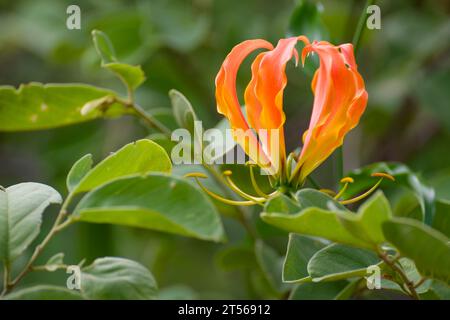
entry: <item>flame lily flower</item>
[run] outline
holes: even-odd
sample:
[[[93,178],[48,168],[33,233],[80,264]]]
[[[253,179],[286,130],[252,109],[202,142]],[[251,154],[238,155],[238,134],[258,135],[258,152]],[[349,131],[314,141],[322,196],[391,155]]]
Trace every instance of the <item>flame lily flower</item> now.
[[[269,42],[260,39],[244,41],[233,48],[226,58],[216,78],[216,92],[217,110],[229,120],[236,140],[252,160],[265,169],[272,175],[279,179],[281,183],[288,182],[295,185],[301,184],[310,173],[328,158],[335,149],[342,145],[345,135],[358,124],[360,118],[365,109],[368,97],[363,80],[358,71],[351,43],[335,46],[325,41],[310,43],[305,36],[280,39],[275,49]],[[308,53],[315,52],[319,57],[320,65],[313,78],[311,86],[314,96],[313,110],[308,130],[303,134],[303,148],[291,173],[287,169],[283,127],[286,118],[283,109],[283,92],[287,82],[285,71],[286,64],[294,57],[298,62],[298,53],[295,47],[299,39],[305,44],[301,56],[303,66]],[[240,64],[250,53],[258,49],[267,49],[257,55],[251,66],[252,77],[244,93],[246,117],[242,113],[236,90],[236,77]]]

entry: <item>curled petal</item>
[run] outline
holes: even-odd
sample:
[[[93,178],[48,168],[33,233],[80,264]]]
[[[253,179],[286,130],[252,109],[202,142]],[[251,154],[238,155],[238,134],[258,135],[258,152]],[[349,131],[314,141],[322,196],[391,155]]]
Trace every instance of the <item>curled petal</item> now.
[[[266,139],[261,139],[262,146],[272,160],[279,164],[283,165],[285,158],[285,149],[283,127],[285,120],[285,115],[283,111],[283,93],[287,83],[287,79],[285,71],[286,65],[294,56],[297,65],[298,61],[298,53],[295,47],[299,38],[295,37],[285,39],[281,39],[273,50],[262,53],[255,59],[252,65],[252,78],[245,91],[245,102],[248,119],[250,124],[258,133],[262,130],[267,130]]]
[[[302,52],[302,60],[311,52],[316,52],[320,60],[320,66],[314,76],[312,83],[312,90],[314,94],[314,101],[312,114],[308,130],[304,136],[304,145],[297,164],[295,177],[301,182],[337,148],[342,145],[345,135],[358,124],[360,118],[365,109],[368,97],[363,80],[358,71],[353,52],[353,46],[349,44],[334,46],[327,42],[321,41],[306,46]]]
[[[268,166],[270,163],[270,158],[263,152],[255,134],[251,132],[250,128],[242,112],[236,91],[236,77],[240,66],[244,59],[253,51],[262,48],[270,50],[274,47],[269,42],[259,39],[245,41],[235,46],[225,59],[217,76],[215,81],[216,87],[216,94],[217,108],[218,112],[224,115],[228,119],[233,130],[235,140],[241,145],[250,158],[262,166]]]

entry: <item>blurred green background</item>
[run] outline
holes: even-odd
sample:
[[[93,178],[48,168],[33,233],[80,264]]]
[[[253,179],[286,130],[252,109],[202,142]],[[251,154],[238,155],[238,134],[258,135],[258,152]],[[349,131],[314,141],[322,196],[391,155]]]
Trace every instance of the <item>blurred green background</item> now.
[[[224,58],[234,45],[248,38],[264,38],[274,43],[288,33],[292,13],[300,1],[288,0],[268,1],[214,0],[171,1],[104,1],[0,0],[0,85],[17,85],[30,82],[82,82],[123,91],[120,83],[99,66],[100,62],[91,41],[90,30],[99,29],[109,34],[121,61],[141,65],[148,79],[137,93],[137,101],[146,108],[159,109],[170,107],[167,91],[174,88],[186,95],[206,127],[212,127],[221,119],[215,110],[214,91],[214,78]],[[402,161],[418,172],[430,184],[436,187],[438,197],[450,199],[450,2],[443,0],[377,1],[381,9],[381,30],[365,30],[356,60],[369,92],[369,104],[359,126],[349,134],[344,147],[345,169],[349,170],[376,161]],[[77,263],[84,258],[89,261],[102,256],[124,256],[139,261],[153,272],[162,290],[162,297],[221,298],[250,298],[259,296],[250,290],[241,273],[225,270],[217,264],[217,254],[227,246],[214,244],[161,233],[104,225],[80,225],[71,228],[51,242],[41,261],[60,251],[66,252],[66,263]],[[65,192],[65,177],[72,163],[86,153],[92,153],[97,161],[126,143],[149,134],[135,118],[125,118],[95,121],[76,126],[37,132],[0,134],[0,184],[4,186],[26,181],[42,182],[54,186],[61,194]],[[301,16],[292,32],[300,32],[339,44],[351,41],[364,1],[343,1],[323,0],[320,17]],[[286,130],[288,149],[292,150],[299,146],[311,112],[311,61],[305,72],[291,63],[287,69],[289,81],[285,94]],[[66,275],[62,272],[34,274],[26,278],[25,284],[37,282],[64,284]],[[66,25],[66,9],[72,3],[81,7],[81,30],[67,30]],[[234,221],[224,220],[231,243],[241,240],[244,231]],[[323,184],[332,185],[331,162],[327,161],[314,175]],[[238,85],[240,94],[250,78],[249,69],[250,61],[246,61],[239,75]],[[282,254],[288,238],[272,239]],[[45,216],[44,229],[48,227],[53,218],[51,210]]]

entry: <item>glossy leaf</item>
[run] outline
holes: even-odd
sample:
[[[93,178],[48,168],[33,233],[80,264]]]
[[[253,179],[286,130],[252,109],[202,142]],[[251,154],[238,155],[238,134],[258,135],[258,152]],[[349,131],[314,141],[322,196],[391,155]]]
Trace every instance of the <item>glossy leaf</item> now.
[[[47,129],[70,125],[95,119],[103,115],[113,115],[122,114],[127,112],[123,107],[115,103],[104,112],[99,110],[95,110],[84,116],[81,114],[81,110],[86,103],[107,96],[112,96],[116,95],[112,91],[82,84],[52,84],[30,83],[31,84],[22,85],[17,89],[10,86],[0,86],[0,131],[18,131]]]
[[[317,252],[313,255],[307,266],[308,272],[311,277],[313,282],[328,281],[333,281],[357,277],[364,277],[367,273],[367,267],[378,264],[380,261],[376,254],[368,250],[350,247],[339,244],[332,244]]]
[[[447,281],[450,279],[450,240],[439,232],[426,225],[412,219],[402,218],[398,218],[394,220],[385,222],[383,228],[386,239],[398,249],[400,253],[414,261],[418,269],[423,275],[433,277]]]
[[[157,285],[155,280],[150,271],[140,264],[134,261],[121,258],[109,257],[97,259],[90,265],[82,269],[81,276],[81,292],[84,298],[99,300],[110,299],[144,300],[155,299],[157,292]]]
[[[144,176],[134,176],[117,179],[98,188],[87,194],[80,202],[75,210],[74,220],[96,223],[108,223],[157,230],[208,240],[220,241],[224,239],[224,234],[220,218],[214,206],[203,192],[185,179],[158,173],[151,173]]]
[[[73,192],[76,193],[88,191],[117,178],[137,174],[145,174],[149,172],[171,172],[171,163],[167,154],[163,148],[151,140],[143,139],[126,145],[116,152],[107,157],[87,173],[81,180],[76,188]]]
[[[66,185],[69,192],[73,191],[78,185],[85,175],[91,170],[93,163],[92,156],[91,154],[87,154],[81,158],[74,164],[70,170],[66,179]]]
[[[60,194],[52,188],[43,184],[28,182],[11,186],[5,189],[0,189],[0,260],[9,263],[19,256],[31,243],[39,235],[42,219],[42,214],[47,207],[53,203],[61,203],[62,200]]]

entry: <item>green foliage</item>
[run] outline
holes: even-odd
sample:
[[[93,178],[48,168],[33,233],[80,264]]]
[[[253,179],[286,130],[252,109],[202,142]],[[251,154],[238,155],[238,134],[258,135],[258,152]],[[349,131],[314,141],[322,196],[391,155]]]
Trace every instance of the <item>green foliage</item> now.
[[[73,192],[74,190],[79,184],[86,174],[92,169],[93,161],[91,154],[87,154],[74,163],[67,176],[66,181],[66,185],[69,192]]]
[[[284,282],[298,282],[309,281],[310,279],[307,267],[308,267],[308,263],[315,253],[324,247],[324,243],[312,238],[291,233],[289,235],[289,239],[286,256],[284,261],[282,278]]]
[[[365,30],[356,60],[369,92],[369,105],[354,136],[354,141],[344,154],[351,165],[395,158],[408,164],[379,162],[349,173],[354,180],[342,199],[355,197],[370,188],[379,179],[369,176],[377,171],[391,174],[397,181],[383,180],[380,191],[363,203],[346,207],[324,193],[312,189],[290,190],[267,201],[259,220],[260,207],[232,207],[209,198],[183,174],[195,172],[209,175],[202,181],[208,189],[224,197],[234,198],[221,179],[220,171],[233,170],[232,178],[243,191],[254,194],[248,167],[236,165],[205,166],[172,166],[168,156],[174,145],[169,134],[180,126],[194,133],[194,119],[224,132],[230,126],[225,119],[217,123],[213,81],[222,60],[234,45],[245,39],[264,38],[275,44],[280,35],[306,35],[312,40],[328,40],[338,45],[351,39],[359,8],[334,1],[314,1],[240,2],[238,12],[234,3],[225,1],[186,3],[178,1],[141,1],[106,4],[85,0],[89,13],[83,16],[83,29],[72,33],[60,27],[64,5],[45,0],[38,2],[20,0],[2,9],[0,44],[3,83],[27,83],[31,77],[42,83],[0,87],[0,131],[9,132],[2,137],[1,177],[4,185],[35,178],[60,188],[65,184],[69,192],[50,231],[38,237],[44,211],[51,203],[62,203],[61,196],[51,187],[35,183],[23,183],[0,190],[0,260],[4,261],[2,299],[138,299],[247,298],[331,299],[405,297],[428,299],[450,299],[449,272],[450,205],[448,199],[448,98],[449,76],[447,58],[449,30],[442,1],[416,4],[380,4],[384,13],[382,30]],[[288,63],[289,82],[282,103],[287,119],[285,129],[289,149],[299,146],[299,129],[311,111],[311,89],[305,85],[318,67],[317,54],[306,59],[307,80]],[[91,239],[95,235],[108,243],[110,255],[139,257],[141,264],[121,258],[101,258],[82,270],[82,291],[68,290],[62,286],[68,276],[63,271],[72,257],[94,256],[80,245],[80,238],[98,253],[99,244]],[[365,291],[366,266],[376,264],[381,267],[383,291]],[[47,248],[47,242],[58,232],[78,222],[111,224],[147,230],[92,226],[61,234]],[[331,180],[330,165],[325,163],[313,173],[323,188],[330,188],[339,181]],[[216,160],[235,147],[235,142],[223,146],[219,140],[204,145],[197,139],[197,146],[219,150],[213,156]],[[103,67],[122,81],[127,90],[127,97],[120,95],[108,72],[99,72],[97,54]],[[110,121],[82,122],[131,114],[140,118],[143,129],[126,116]],[[273,192],[267,178],[256,174],[257,184],[266,192]],[[145,266],[151,265],[157,278],[171,285],[157,291],[156,281]],[[57,248],[60,252],[41,263],[41,250]],[[196,240],[224,241],[225,233],[219,213],[223,214],[229,246]],[[51,129],[76,124],[80,126],[50,131],[15,134],[11,132]],[[237,78],[237,92],[242,92],[249,75]],[[51,280],[60,286],[46,285],[45,272],[30,271],[51,271]],[[41,84],[49,82],[69,82],[73,80],[97,84]],[[130,141],[136,141],[107,156],[109,152]],[[188,252],[178,264],[180,248]],[[72,159],[80,158],[65,175]],[[194,238],[173,237],[166,232]],[[290,231],[285,258],[282,254],[287,240]],[[93,158],[105,159],[94,166]],[[111,84],[114,90],[101,88]],[[215,254],[217,264],[210,263]]]
[[[85,192],[94,189],[99,186],[118,178],[138,174],[142,175],[151,172],[171,172],[171,162],[165,150],[157,144],[152,141],[146,139],[142,139],[132,143],[128,144],[106,158],[92,169],[84,173],[83,177],[73,189],[73,193]],[[74,166],[78,167],[79,161]],[[74,170],[78,170],[76,167]]]
[[[308,268],[308,272],[313,282],[328,281],[333,281],[357,277],[364,277],[367,273],[367,267],[378,264],[380,261],[378,257],[371,251],[363,249],[354,248],[338,244],[332,244],[317,252],[310,258],[307,268]]]
[[[61,203],[62,200],[60,194],[52,188],[43,184],[28,182],[30,183],[23,183],[11,186],[5,189],[0,189],[0,258],[4,263],[9,264],[17,258],[32,242],[39,234],[42,218],[43,211],[52,203]]]
[[[419,202],[422,213],[422,219],[426,224],[431,225],[434,218],[435,210],[435,191],[430,187],[422,183],[418,176],[409,169],[406,165],[399,163],[392,163],[378,162],[354,171],[348,175],[353,178],[355,182],[350,185],[345,195],[350,197],[363,191],[373,185],[375,178],[371,177],[371,173],[382,172],[387,173],[395,178],[395,182],[386,179],[385,178],[381,186],[387,186],[394,187],[402,186],[412,191]]]
[[[311,283],[303,283],[298,285],[292,292],[289,298],[291,300],[330,300],[337,299],[344,290],[350,285],[348,281],[342,280],[340,281],[331,282]]]
[[[84,298],[91,299],[113,299],[146,300],[155,298],[157,291],[157,284],[152,274],[143,266],[136,262],[121,258],[106,257],[97,259],[90,265],[82,269],[81,276],[81,293]]]
[[[450,278],[450,240],[442,234],[431,228],[414,220],[405,218],[398,218],[394,220],[385,222],[383,226],[383,230],[387,240],[397,247],[400,252],[407,257],[411,258],[416,264],[418,269],[423,275],[437,278],[448,282]]]
[[[4,297],[7,300],[82,300],[82,296],[76,291],[67,289],[67,288],[50,285],[37,285],[27,288],[21,289],[11,293]]]
[[[311,236],[315,236],[351,245],[365,247],[370,247],[367,243],[354,236],[350,231],[346,229],[340,221],[344,218],[345,211],[343,211],[342,206],[330,197],[318,191],[312,190],[301,190],[297,195],[300,203],[305,209],[301,210],[297,213],[293,214],[289,214],[276,212],[269,212],[265,211],[261,214],[261,218],[266,222],[287,231]],[[323,208],[332,208],[327,210]]]
[[[83,84],[52,84],[30,83],[31,84],[21,85],[18,89],[8,86],[0,86],[0,131],[18,131],[47,129],[74,124],[94,119],[104,115],[111,116],[127,113],[119,104],[114,103],[109,107],[105,114],[99,109],[82,116],[81,111],[84,106],[91,101],[108,96],[116,96],[112,91]]]
[[[293,36],[306,35],[310,41],[318,40],[316,41],[324,40],[328,40],[328,34],[325,26],[321,18],[321,13],[323,9],[322,5],[309,0],[300,0],[291,15],[288,28],[288,35]]]
[[[124,84],[130,90],[136,90],[145,80],[145,75],[143,71],[140,66],[135,66],[118,62],[114,48],[110,40],[107,35],[103,32],[98,30],[92,30],[92,36],[95,47],[102,61],[102,67],[109,70],[115,74]]]
[[[172,176],[156,173],[152,173],[142,176],[134,176],[117,179],[102,186],[87,194],[80,202],[74,212],[74,220],[98,223],[110,223],[164,231],[207,240],[220,241],[224,239],[224,233],[218,213],[205,194],[185,180]]]

